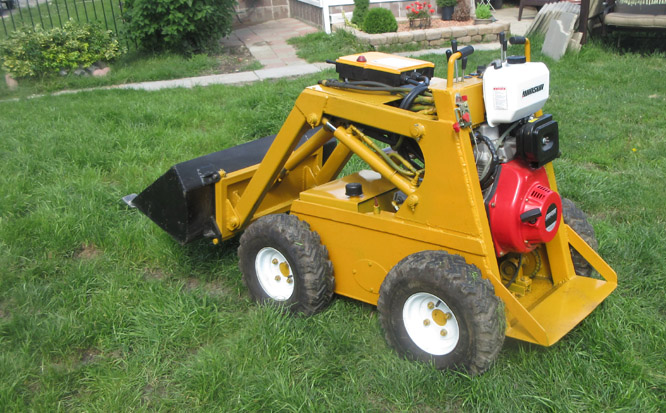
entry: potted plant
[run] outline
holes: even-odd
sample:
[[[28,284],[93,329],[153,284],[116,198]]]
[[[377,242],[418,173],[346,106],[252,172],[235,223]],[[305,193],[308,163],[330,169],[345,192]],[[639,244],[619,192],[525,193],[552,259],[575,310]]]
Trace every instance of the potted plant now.
[[[476,15],[475,24],[481,24],[492,23],[494,19],[493,19],[491,11],[490,5],[486,4],[480,4],[476,6],[475,17]]]
[[[410,4],[406,7],[410,28],[425,28],[430,26],[430,17],[435,11],[431,4],[424,1],[422,2],[417,1]]]
[[[438,6],[440,10],[442,16],[442,20],[451,20],[454,12],[455,7],[457,3],[457,0],[436,0]]]

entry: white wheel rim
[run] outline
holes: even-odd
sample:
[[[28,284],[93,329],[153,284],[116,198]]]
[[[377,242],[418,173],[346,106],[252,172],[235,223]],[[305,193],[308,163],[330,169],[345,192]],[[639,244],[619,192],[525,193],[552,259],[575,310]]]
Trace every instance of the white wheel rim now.
[[[286,301],[292,296],[294,289],[294,281],[292,269],[285,257],[276,249],[269,247],[265,247],[258,252],[255,259],[255,270],[259,283],[266,294],[271,298],[277,301]]]
[[[459,326],[455,315],[442,299],[436,296],[425,292],[420,292],[412,295],[407,299],[403,307],[403,321],[407,332],[412,341],[422,350],[432,355],[444,355],[453,351],[459,340]]]

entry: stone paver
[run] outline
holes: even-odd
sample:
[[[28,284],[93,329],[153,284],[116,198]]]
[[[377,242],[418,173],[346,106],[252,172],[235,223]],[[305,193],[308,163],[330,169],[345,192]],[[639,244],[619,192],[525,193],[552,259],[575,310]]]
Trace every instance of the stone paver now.
[[[295,49],[287,43],[287,39],[318,31],[316,27],[311,26],[299,20],[291,18],[286,18],[262,23],[237,29],[232,32],[232,36],[236,36],[239,40],[243,42],[249,51],[265,68],[270,69],[277,68],[283,66],[306,65],[307,61],[297,58]]]
[[[549,26],[542,48],[542,53],[558,61],[565,53],[572,37],[578,16],[572,13],[563,12],[557,19],[550,20]]]

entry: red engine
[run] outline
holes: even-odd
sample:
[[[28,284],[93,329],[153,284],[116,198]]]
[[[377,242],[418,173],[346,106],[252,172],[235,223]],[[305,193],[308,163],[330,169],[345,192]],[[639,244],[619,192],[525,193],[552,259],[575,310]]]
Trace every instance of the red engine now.
[[[502,165],[495,191],[492,197],[487,204],[488,214],[496,252],[500,256],[510,252],[526,253],[535,249],[538,244],[549,242],[553,239],[560,225],[562,206],[560,197],[558,193],[550,189],[546,172],[544,168],[533,169],[526,165],[520,160],[514,160]]]

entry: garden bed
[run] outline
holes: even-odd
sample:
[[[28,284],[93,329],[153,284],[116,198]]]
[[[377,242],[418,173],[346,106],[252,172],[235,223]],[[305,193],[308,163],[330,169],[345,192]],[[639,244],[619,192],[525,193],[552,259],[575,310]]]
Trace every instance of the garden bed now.
[[[390,33],[370,34],[351,28],[346,28],[360,40],[376,46],[401,45],[399,46],[414,45],[425,47],[438,47],[449,43],[451,39],[455,39],[461,44],[484,42],[495,42],[498,38],[498,34],[503,31],[508,34],[510,29],[510,22],[497,22],[481,25],[475,25],[473,19],[466,22],[444,21],[437,19],[432,19],[430,28],[424,29],[409,30],[409,22],[400,23],[399,27],[405,26],[406,30]]]
[[[437,18],[430,18],[430,26],[426,28],[441,28],[450,27],[465,26],[474,25],[474,19],[463,21],[448,20],[444,20]],[[409,21],[399,22],[398,27],[398,32],[413,31],[419,29],[414,27],[410,27]]]

